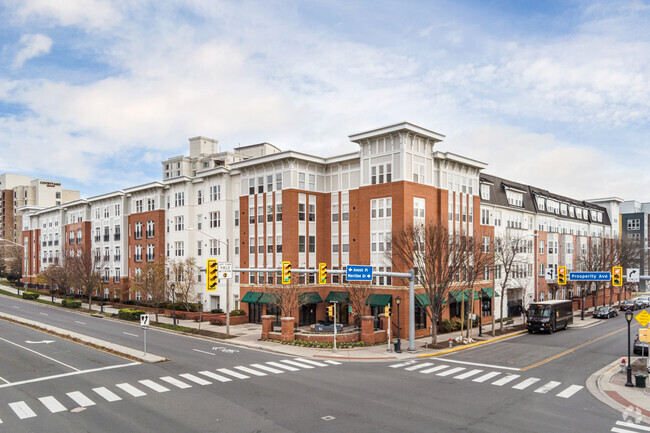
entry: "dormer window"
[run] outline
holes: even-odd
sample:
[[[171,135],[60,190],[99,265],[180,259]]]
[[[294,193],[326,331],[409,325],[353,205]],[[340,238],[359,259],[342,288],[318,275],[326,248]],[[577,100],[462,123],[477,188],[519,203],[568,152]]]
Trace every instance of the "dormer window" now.
[[[544,198],[540,197],[537,197],[537,203],[539,210],[544,211],[545,211],[545,202]]]
[[[523,205],[523,195],[522,193],[511,190],[507,190],[506,193],[507,198],[510,205],[522,207]]]
[[[481,199],[486,200],[490,200],[490,185],[485,184],[481,184],[480,189]]]

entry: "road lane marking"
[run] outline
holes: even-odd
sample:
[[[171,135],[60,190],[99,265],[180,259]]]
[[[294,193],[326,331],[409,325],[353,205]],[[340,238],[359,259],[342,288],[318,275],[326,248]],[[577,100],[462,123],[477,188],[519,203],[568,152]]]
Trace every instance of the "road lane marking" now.
[[[247,379],[250,377],[225,368],[221,368],[216,370],[222,373],[234,377],[238,379]]]
[[[480,363],[470,362],[466,361],[454,360],[444,357],[438,357],[439,360],[443,360],[446,362],[456,363],[465,365],[469,365],[473,366],[490,368],[497,369],[516,371],[520,371],[520,368],[511,367],[496,365]]]
[[[438,371],[442,370],[449,367],[448,365],[440,365],[435,367],[434,367],[420,371],[421,374],[429,374]]]
[[[157,392],[161,393],[170,391],[170,389],[163,386],[157,383],[147,379],[148,380],[140,380],[139,383]]]
[[[322,367],[327,367],[328,365],[321,362],[311,360],[302,358],[296,358],[297,361],[306,363],[308,364],[317,366]]]
[[[251,368],[252,367],[266,371],[271,373],[278,374],[284,373],[284,371],[274,368],[260,364],[251,364]]]
[[[5,382],[5,383],[9,384],[10,382],[5,379],[1,377],[0,376],[0,380]]]
[[[80,406],[82,407],[86,407],[95,405],[95,402],[94,402],[87,397],[82,393],[78,391],[73,392],[67,393],[68,396]]]
[[[111,391],[104,387],[99,387],[97,388],[93,388],[93,391],[102,397],[109,402],[119,401],[123,399]]]
[[[208,352],[196,349],[191,349],[194,351],[199,352],[205,354],[211,355],[212,356],[216,356],[215,353]]]
[[[281,360],[280,362],[286,363],[292,365],[303,368],[308,369],[312,369],[316,367],[306,364],[291,360]]]
[[[84,322],[79,321],[75,321],[73,322],[78,324],[85,325],[87,324]]]
[[[407,361],[409,362],[405,362],[397,364],[390,365],[389,367],[394,368],[398,368],[403,367],[409,365],[413,363],[413,361]]]
[[[638,430],[650,432],[650,427],[644,426],[643,425],[626,422],[621,421],[617,421],[616,424],[621,426],[634,428]],[[626,432],[630,430],[618,430],[620,431],[624,431]],[[612,429],[612,431],[617,431],[613,429]]]
[[[486,381],[501,374],[500,372],[490,372],[486,374],[475,379],[473,379],[473,382],[476,382],[481,383]]]
[[[556,395],[557,397],[568,398],[570,397],[583,388],[583,386],[575,385],[571,385],[563,391],[559,393]]]
[[[465,379],[475,375],[484,371],[479,369],[474,369],[454,377],[454,379],[464,380]]]
[[[185,374],[180,374],[179,376],[185,379],[193,382],[203,386],[212,384],[212,383],[206,380],[196,376],[192,374],[187,373]]]
[[[411,366],[404,369],[406,371],[415,371],[422,368],[429,366],[434,365],[433,363],[425,362],[426,363],[422,363]]]
[[[17,309],[21,309],[19,308],[21,307],[13,305],[12,307]]]
[[[46,313],[40,312],[39,314],[46,316],[48,316],[48,314]]]
[[[61,403],[52,396],[46,396],[48,397],[43,397],[39,398],[39,401],[52,413],[56,413],[68,410]]]
[[[241,366],[235,366],[234,368],[238,370],[245,372],[243,373],[248,373],[257,376],[265,376],[268,374],[254,370],[247,367]]]
[[[520,377],[519,375],[509,374],[504,377],[490,384],[497,386],[502,386]]]
[[[323,362],[333,365],[342,365],[342,363],[337,361],[331,360],[326,360]]]
[[[125,331],[121,332],[126,335],[132,336],[138,338],[136,337],[140,337],[137,335],[132,333],[124,332]]]
[[[542,379],[536,378],[529,378],[512,387],[513,389],[522,390],[534,384],[535,383],[540,381]]]
[[[134,397],[139,397],[147,395],[146,393],[136,388],[128,383],[122,383],[120,384],[116,384],[116,386]]]
[[[76,368],[57,360],[46,355],[40,353],[34,350],[18,344],[5,339],[0,337],[0,341],[1,340],[16,346],[28,351],[45,358],[57,363],[76,371],[79,372],[80,370]]]
[[[554,381],[550,381],[541,387],[535,390],[534,392],[544,394],[548,392],[561,384],[561,382]]]
[[[443,377],[447,376],[466,370],[466,368],[462,367],[456,367],[449,370],[444,371],[440,373],[437,373],[437,376],[441,376]]]
[[[133,366],[142,364],[139,362],[133,362],[133,363],[111,366],[79,371],[61,374],[26,380],[4,384],[0,385],[0,389],[3,388],[26,384],[60,378],[65,377],[91,373],[119,368]]]
[[[232,381],[232,379],[219,375],[209,371],[200,371],[198,373],[206,376],[215,380],[222,382],[228,382]]]
[[[276,362],[266,362],[266,364],[283,369],[287,370],[288,371],[298,371],[299,369]]]
[[[611,336],[627,329],[627,327],[620,329],[601,336],[597,338],[587,341],[567,350],[536,363],[528,366],[521,369],[521,371],[526,371],[537,367],[547,363],[571,353],[582,348]]]
[[[10,407],[21,420],[24,419],[36,417],[36,413],[23,401],[8,404]]]
[[[185,389],[193,387],[192,386],[186,383],[174,378],[170,376],[167,376],[159,378],[164,381],[181,389]]]

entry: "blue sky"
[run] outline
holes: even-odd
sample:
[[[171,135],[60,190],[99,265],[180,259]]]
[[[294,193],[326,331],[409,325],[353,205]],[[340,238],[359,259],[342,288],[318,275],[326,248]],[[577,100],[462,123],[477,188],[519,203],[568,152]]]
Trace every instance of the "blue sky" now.
[[[195,1],[5,0],[0,3],[0,170],[63,181],[66,188],[78,189],[87,197],[162,178],[160,160],[189,152],[187,138],[202,135],[218,139],[222,150],[266,140],[281,148],[300,150],[326,156],[358,150],[347,135],[406,120],[447,136],[439,148],[488,163],[487,172],[577,198],[615,197],[650,201],[650,140],[650,1],[587,2],[583,1]]]

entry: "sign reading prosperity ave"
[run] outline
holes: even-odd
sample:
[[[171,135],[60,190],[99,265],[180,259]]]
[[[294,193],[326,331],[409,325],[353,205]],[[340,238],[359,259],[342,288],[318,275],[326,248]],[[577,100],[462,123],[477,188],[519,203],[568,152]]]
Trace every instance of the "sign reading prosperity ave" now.
[[[570,272],[569,275],[569,281],[611,281],[611,272]]]

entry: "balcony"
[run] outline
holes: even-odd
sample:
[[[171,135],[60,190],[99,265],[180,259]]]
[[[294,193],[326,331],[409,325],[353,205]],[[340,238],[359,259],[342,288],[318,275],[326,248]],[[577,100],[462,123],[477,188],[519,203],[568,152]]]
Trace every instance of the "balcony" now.
[[[106,262],[110,261],[110,255],[104,255],[103,257],[103,261]]]
[[[47,246],[47,242],[45,241],[43,241],[42,244],[43,247]]]
[[[103,237],[103,241],[106,242],[108,242],[110,240],[110,236],[108,235],[104,235]]]
[[[59,241],[57,240],[54,241],[54,246],[58,246],[59,245]]]
[[[114,239],[115,241],[119,241],[121,238],[120,233],[115,233],[114,235]]]
[[[99,242],[101,238],[100,236],[95,236],[94,239],[95,242]]]
[[[49,240],[51,241],[48,241],[48,246],[52,246],[53,242],[54,241]]]

